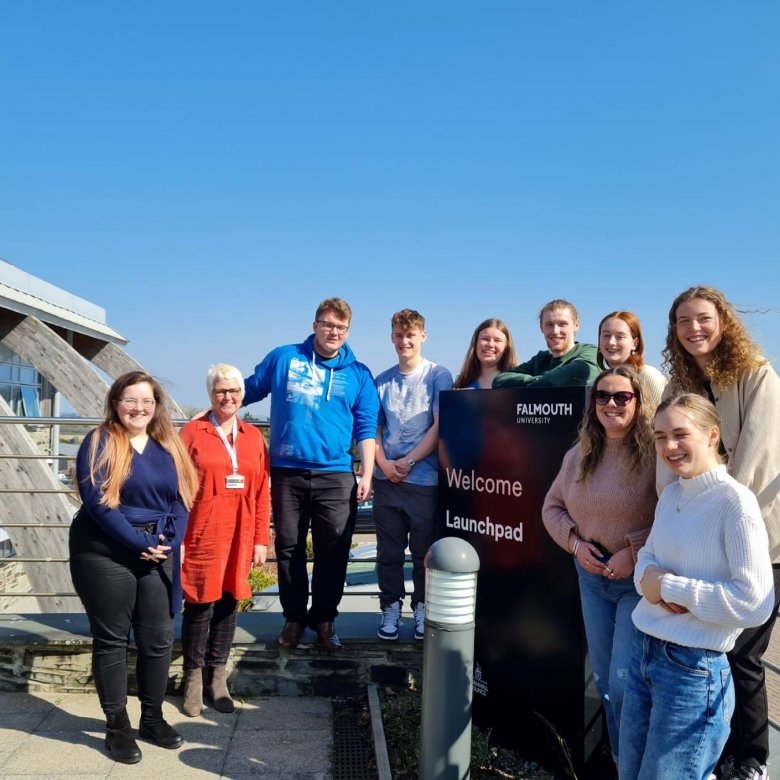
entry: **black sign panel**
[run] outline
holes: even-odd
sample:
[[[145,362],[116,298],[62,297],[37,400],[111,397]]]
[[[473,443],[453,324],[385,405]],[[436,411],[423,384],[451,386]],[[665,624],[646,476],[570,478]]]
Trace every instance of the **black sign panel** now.
[[[585,402],[585,388],[483,390],[441,393],[440,414],[439,535],[457,535],[471,542],[482,561],[478,584],[473,710],[475,724],[491,730],[491,739],[559,771],[583,765],[586,726],[585,685],[585,644],[576,574],[570,557],[550,539],[541,521],[542,503],[566,452],[575,441]]]

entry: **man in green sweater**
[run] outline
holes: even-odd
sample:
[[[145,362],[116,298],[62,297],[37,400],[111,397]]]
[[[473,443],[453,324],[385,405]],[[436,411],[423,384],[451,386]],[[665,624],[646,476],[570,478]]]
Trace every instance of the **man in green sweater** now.
[[[580,324],[576,307],[566,300],[557,299],[545,304],[540,313],[540,327],[549,349],[541,351],[529,360],[508,371],[499,374],[493,381],[493,388],[512,387],[559,387],[591,385],[601,370],[597,364],[597,346],[574,341]]]

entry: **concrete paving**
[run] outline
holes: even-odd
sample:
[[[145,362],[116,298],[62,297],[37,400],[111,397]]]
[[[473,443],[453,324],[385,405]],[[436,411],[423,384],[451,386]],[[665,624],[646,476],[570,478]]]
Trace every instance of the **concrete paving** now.
[[[329,699],[310,697],[273,697],[238,701],[235,714],[220,714],[209,708],[198,718],[188,718],[179,711],[179,699],[171,698],[164,706],[165,718],[184,736],[185,744],[178,750],[168,750],[138,739],[144,758],[135,766],[115,763],[104,750],[104,721],[96,696],[87,694],[52,694],[0,693],[0,778],[68,778],[72,780],[134,778],[176,780],[180,778],[237,778],[260,776],[275,780],[328,780],[332,735],[332,708]],[[137,699],[131,699],[128,708],[132,723],[137,726],[141,710]]]

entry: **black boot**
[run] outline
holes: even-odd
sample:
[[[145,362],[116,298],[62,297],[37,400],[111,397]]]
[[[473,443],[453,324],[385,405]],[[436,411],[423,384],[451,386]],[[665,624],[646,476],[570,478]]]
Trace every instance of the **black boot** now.
[[[106,714],[107,724],[105,746],[111,757],[118,762],[128,764],[138,763],[142,758],[141,750],[135,740],[126,708],[121,711],[116,713],[110,713]]]
[[[161,706],[151,707],[142,705],[142,713],[139,728],[139,736],[149,740],[161,747],[172,749],[178,749],[184,741],[180,734],[164,720]]]

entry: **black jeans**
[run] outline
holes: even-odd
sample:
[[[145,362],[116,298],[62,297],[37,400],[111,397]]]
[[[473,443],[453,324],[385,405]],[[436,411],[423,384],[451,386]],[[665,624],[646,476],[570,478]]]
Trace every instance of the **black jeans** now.
[[[377,576],[380,593],[380,609],[398,601],[403,602],[405,591],[405,550],[408,544],[412,556],[413,580],[414,591],[411,595],[412,608],[425,600],[425,578],[424,557],[437,536],[436,517],[438,494],[438,486],[420,486],[403,482],[396,484],[386,480],[376,479],[374,483],[374,496],[373,511],[377,542]]]
[[[69,541],[71,577],[88,616],[93,640],[93,676],[102,708],[107,715],[123,711],[127,701],[128,666],[127,659],[131,627],[137,649],[136,675],[139,699],[144,707],[156,707],[162,704],[167,685],[173,639],[173,621],[171,613],[171,557],[163,564],[150,563],[103,533],[83,511],[72,522]]]
[[[238,602],[232,594],[224,593],[218,602],[200,603],[185,602],[182,625],[183,666],[185,670],[226,665],[235,634]]]
[[[735,693],[735,708],[731,723],[731,732],[722,756],[732,756],[737,764],[749,765],[757,768],[767,763],[769,756],[769,738],[768,705],[762,656],[768,647],[780,604],[780,565],[774,564],[773,570],[775,593],[774,609],[769,619],[761,627],[745,630],[740,634],[733,649],[727,654],[733,678]]]
[[[280,600],[286,620],[310,625],[335,620],[343,591],[350,545],[355,525],[357,508],[355,476],[350,472],[327,472],[276,467],[271,469],[273,514]],[[307,614],[309,585],[306,563],[306,539],[310,527],[312,535],[314,559],[312,579],[312,604]]]

